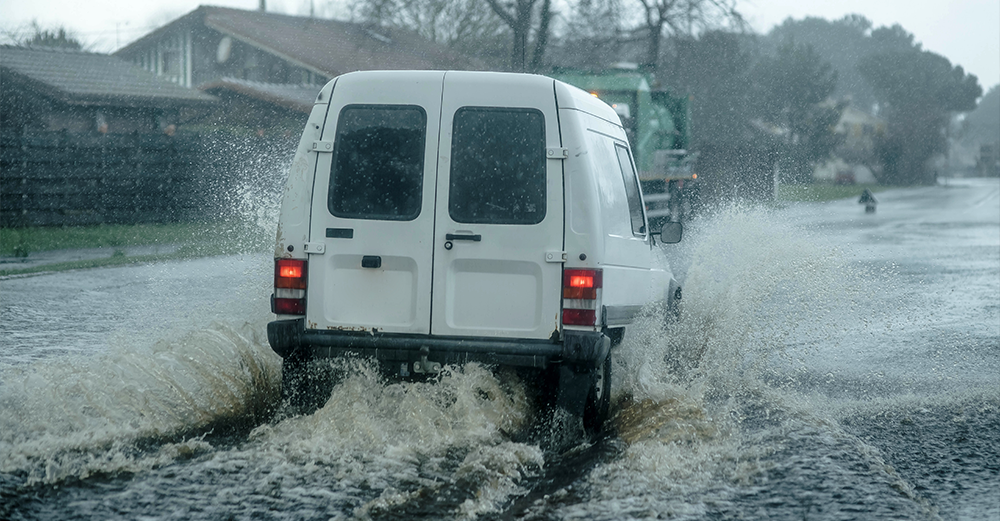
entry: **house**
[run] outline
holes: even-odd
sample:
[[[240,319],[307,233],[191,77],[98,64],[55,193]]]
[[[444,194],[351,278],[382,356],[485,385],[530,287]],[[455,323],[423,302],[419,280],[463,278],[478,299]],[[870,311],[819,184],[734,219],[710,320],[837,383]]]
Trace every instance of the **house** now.
[[[199,86],[201,90],[216,97],[221,100],[214,110],[199,122],[205,130],[242,129],[244,134],[248,132],[261,137],[283,137],[284,142],[289,149],[293,149],[302,130],[305,120],[312,108],[320,86],[266,83],[225,77]]]
[[[116,55],[179,85],[207,89],[217,94],[227,90],[244,99],[251,98],[302,114],[302,122],[312,103],[302,104],[301,92],[311,91],[313,97],[325,83],[337,75],[360,70],[446,69],[483,70],[484,65],[411,32],[340,21],[210,6],[200,7],[119,50]]]
[[[196,197],[204,176],[196,165],[202,155],[197,135],[175,132],[181,124],[209,113],[217,100],[204,92],[178,85],[114,56],[61,49],[0,46],[0,191],[4,200],[0,210],[0,227],[85,225],[111,223],[166,222],[202,216],[208,206]]]
[[[20,135],[27,132],[66,131],[74,134],[161,133],[180,123],[184,111],[210,106],[216,99],[202,92],[172,83],[114,56],[63,49],[2,46],[0,50],[0,82],[4,86],[0,95],[0,126],[4,135]]]
[[[820,181],[852,184],[856,183],[871,184],[877,182],[871,166],[878,163],[875,157],[876,138],[886,132],[886,121],[848,104],[844,109],[834,131],[844,139],[834,151],[832,158],[817,166],[813,175],[815,180]]]
[[[843,149],[865,156],[870,155],[874,149],[876,136],[883,135],[886,130],[886,124],[884,120],[848,104],[844,109],[835,131],[844,136]]]

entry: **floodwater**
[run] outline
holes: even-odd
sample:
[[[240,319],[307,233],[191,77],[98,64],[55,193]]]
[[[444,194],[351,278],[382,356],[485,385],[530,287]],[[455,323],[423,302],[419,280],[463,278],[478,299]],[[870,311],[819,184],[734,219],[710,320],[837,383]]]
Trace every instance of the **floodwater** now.
[[[310,416],[289,416],[280,405],[280,363],[264,339],[272,264],[266,253],[44,275],[0,280],[0,518],[5,519],[631,519],[1000,519],[1000,180],[948,179],[937,186],[882,192],[876,214],[865,214],[855,199],[774,209],[727,208],[687,226],[684,243],[665,252],[684,284],[683,320],[667,326],[653,312],[625,337],[615,356],[613,430],[600,439],[561,444],[574,435],[533,410],[524,385],[517,377],[475,365],[449,368],[434,382],[385,382],[365,360],[350,360],[337,367],[343,376],[325,406]]]

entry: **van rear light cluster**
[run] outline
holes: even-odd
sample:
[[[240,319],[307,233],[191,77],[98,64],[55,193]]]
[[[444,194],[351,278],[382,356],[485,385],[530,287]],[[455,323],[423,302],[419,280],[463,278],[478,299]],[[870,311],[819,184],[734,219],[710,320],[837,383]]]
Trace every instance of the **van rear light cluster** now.
[[[305,315],[305,297],[307,285],[307,261],[295,259],[275,259],[274,285],[275,291],[272,301],[272,312],[281,315]]]
[[[597,269],[564,269],[563,274],[563,308],[562,321],[564,325],[594,326],[597,321],[597,310],[599,306],[601,290],[603,283],[602,271]]]

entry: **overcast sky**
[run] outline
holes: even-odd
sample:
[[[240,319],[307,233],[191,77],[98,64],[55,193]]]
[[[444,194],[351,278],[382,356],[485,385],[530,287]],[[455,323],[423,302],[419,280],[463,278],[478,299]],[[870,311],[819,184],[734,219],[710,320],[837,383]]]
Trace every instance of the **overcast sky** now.
[[[799,19],[809,16],[836,19],[850,13],[862,14],[877,26],[899,24],[915,36],[925,49],[942,55],[978,77],[985,91],[1000,82],[1000,0],[739,0],[738,7],[758,33],[766,32],[789,17]],[[94,51],[109,52],[196,8],[200,0],[0,0],[0,28],[6,31],[25,26],[35,19],[45,28],[63,26],[71,30]],[[308,14],[311,0],[267,0],[268,10],[290,14]],[[318,16],[343,16],[343,0],[315,0]],[[208,4],[256,10],[258,0],[204,0]]]

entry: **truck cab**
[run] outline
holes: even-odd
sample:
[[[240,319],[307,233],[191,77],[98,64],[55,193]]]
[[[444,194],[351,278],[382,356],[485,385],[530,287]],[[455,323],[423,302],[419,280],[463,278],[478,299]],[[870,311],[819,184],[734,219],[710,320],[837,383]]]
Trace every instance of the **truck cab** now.
[[[695,166],[698,153],[691,152],[690,101],[688,96],[680,95],[658,86],[652,77],[633,70],[611,70],[602,72],[562,71],[555,78],[580,88],[610,105],[620,117],[630,142],[643,191],[647,217],[653,226],[661,226],[666,222],[687,220],[692,214],[693,207],[697,205],[699,187],[698,176]]]

